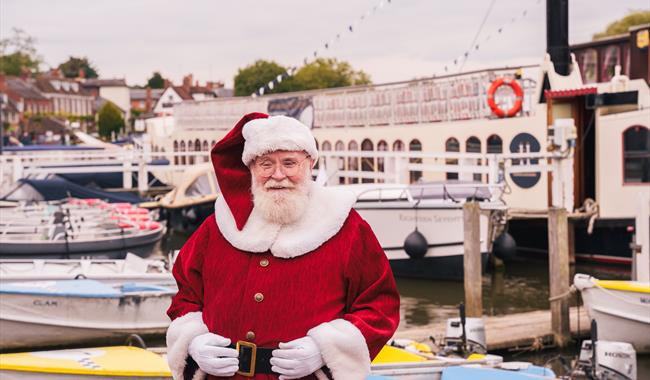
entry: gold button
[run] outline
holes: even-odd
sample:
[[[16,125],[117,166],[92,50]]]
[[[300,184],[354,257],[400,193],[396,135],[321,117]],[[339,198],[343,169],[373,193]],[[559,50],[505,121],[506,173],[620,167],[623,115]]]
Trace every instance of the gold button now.
[[[261,259],[259,263],[261,267],[267,267],[269,264],[269,260],[265,258],[263,259]]]
[[[256,293],[254,296],[255,300],[258,302],[262,302],[264,298],[264,295],[261,293]]]
[[[246,335],[247,342],[248,341],[253,341],[255,338],[255,333],[252,331],[248,331]]]

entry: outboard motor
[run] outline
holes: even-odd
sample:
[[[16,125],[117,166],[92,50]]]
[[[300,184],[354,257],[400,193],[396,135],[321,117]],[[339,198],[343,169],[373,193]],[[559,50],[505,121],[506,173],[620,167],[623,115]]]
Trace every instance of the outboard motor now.
[[[592,321],[591,331],[592,339],[583,341],[578,361],[575,369],[572,374],[574,376],[596,380],[636,380],[637,376],[636,353],[632,345],[628,343],[597,340],[596,329],[596,322]]]
[[[462,302],[459,306],[460,318],[451,318],[447,320],[446,331],[443,349],[441,353],[442,356],[457,355],[465,357],[473,353],[482,354],[487,354],[484,322],[482,318],[466,318],[465,313],[465,307]]]

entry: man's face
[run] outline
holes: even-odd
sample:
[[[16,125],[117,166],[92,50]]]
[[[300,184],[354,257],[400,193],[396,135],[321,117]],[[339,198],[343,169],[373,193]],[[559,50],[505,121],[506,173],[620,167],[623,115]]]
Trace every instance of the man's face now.
[[[313,161],[304,151],[276,151],[257,157],[251,166],[251,171],[254,178],[254,183],[264,186],[265,190],[270,191],[284,190],[301,184],[306,181],[311,174],[311,169]]]

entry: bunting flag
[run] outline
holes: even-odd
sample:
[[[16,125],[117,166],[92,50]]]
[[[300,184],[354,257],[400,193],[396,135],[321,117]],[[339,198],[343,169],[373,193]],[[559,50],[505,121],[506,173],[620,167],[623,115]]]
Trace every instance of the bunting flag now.
[[[383,9],[386,4],[391,4],[392,0],[379,0],[372,8],[364,13],[347,26],[346,33],[353,33],[359,29],[359,24],[367,20],[378,11]],[[293,76],[299,67],[291,67],[284,73],[279,75],[263,87],[261,87],[254,93],[250,95],[254,97],[263,95],[268,90],[272,90],[285,78]],[[334,45],[340,41],[345,33],[337,33],[334,38],[330,39],[321,45],[323,49],[330,50]],[[305,67],[310,61],[310,56],[308,56],[303,58],[302,63]],[[319,50],[315,49],[311,55],[316,60],[319,56]]]

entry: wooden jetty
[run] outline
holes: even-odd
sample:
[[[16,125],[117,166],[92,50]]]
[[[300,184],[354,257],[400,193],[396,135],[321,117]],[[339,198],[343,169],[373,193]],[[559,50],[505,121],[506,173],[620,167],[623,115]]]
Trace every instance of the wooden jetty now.
[[[499,316],[484,316],[487,346],[489,351],[511,350],[535,350],[555,346],[554,335],[551,328],[551,310],[539,310],[535,311]],[[442,321],[431,326],[416,328],[401,329],[397,331],[394,337],[414,340],[420,342],[430,343],[430,337],[435,337],[437,344],[442,344],[442,339],[445,335],[446,322]],[[589,336],[590,326],[590,321],[585,308],[572,307],[570,313],[571,335],[576,338],[584,338]]]

